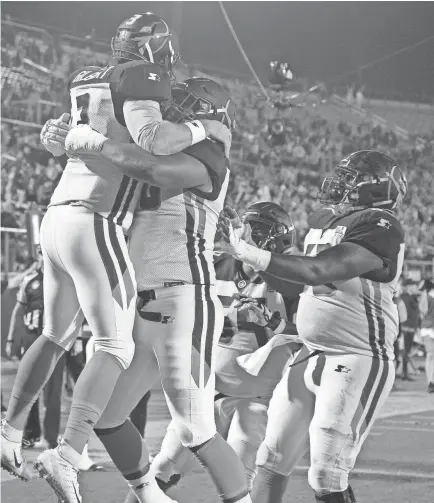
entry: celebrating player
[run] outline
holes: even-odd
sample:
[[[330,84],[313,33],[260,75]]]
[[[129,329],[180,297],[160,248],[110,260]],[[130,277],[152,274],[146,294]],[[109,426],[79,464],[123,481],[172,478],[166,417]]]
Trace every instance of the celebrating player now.
[[[143,440],[127,418],[133,408],[158,377],[157,359],[164,391],[177,433],[183,444],[191,449],[207,468],[223,500],[249,502],[243,467],[232,448],[216,432],[213,410],[214,383],[213,350],[223,326],[223,311],[215,290],[215,273],[212,261],[216,226],[228,186],[229,172],[223,146],[208,139],[184,150],[185,157],[190,159],[190,166],[184,166],[165,157],[150,168],[143,164],[143,153],[137,146],[115,142],[85,126],[72,129],[66,137],[65,147],[70,154],[90,153],[110,162],[119,169],[145,181],[139,201],[130,236],[129,252],[136,271],[138,286],[138,298],[136,318],[133,334],[136,347],[134,358],[128,370],[119,379],[111,399],[95,430],[118,468],[124,475],[140,502],[147,503],[164,502],[149,491],[148,482],[152,476],[148,471],[149,456]],[[194,78],[172,88],[173,100],[164,110],[164,117],[176,122],[216,119],[230,128],[234,126],[235,112],[230,96],[222,87],[209,79]]]
[[[284,298],[270,287],[247,265],[226,254],[215,257],[217,293],[225,309],[225,323],[216,353],[216,394],[214,398],[214,408],[218,431],[234,449],[244,465],[248,487],[250,492],[256,471],[256,454],[265,434],[268,405],[272,394],[293,352],[302,347],[287,336],[273,337],[278,334],[296,334],[295,325],[290,321],[295,299]],[[243,223],[251,230],[252,240],[261,248],[286,253],[293,244],[295,232],[292,220],[287,212],[276,203],[260,202],[250,206],[243,217]],[[168,484],[180,478],[178,474],[187,472],[191,454],[181,445],[175,428],[170,424],[159,453],[155,458],[151,468],[158,480]],[[249,355],[250,361],[263,352],[248,373],[240,364],[240,356]]]
[[[124,234],[130,227],[135,206],[139,199],[146,205],[146,189],[141,191],[142,183],[122,173],[99,156],[82,154],[79,158],[70,158],[43,220],[41,230],[41,243],[44,259],[44,298],[45,324],[43,334],[31,347],[21,362],[2,429],[1,466],[25,481],[29,476],[21,451],[22,432],[28,412],[54,369],[60,356],[72,347],[85,317],[96,340],[96,353],[80,375],[74,390],[73,401],[64,436],[57,449],[43,452],[38,458],[36,468],[53,488],[62,502],[77,503],[81,501],[77,478],[77,470],[82,452],[90,434],[106,406],[121,372],[130,365],[134,352],[132,333],[135,313],[136,285],[134,270],[128,253]],[[178,58],[174,40],[165,21],[149,13],[134,15],[120,25],[112,42],[113,55],[118,64],[106,68],[88,67],[74,73],[69,82],[72,125],[89,124],[108,137],[127,142],[132,138],[140,150],[142,165],[154,167],[155,157],[144,150],[160,154],[172,154],[203,140],[208,135],[230,141],[230,132],[220,121],[206,120],[175,124],[162,120],[159,103],[171,98],[171,72]],[[65,113],[60,120],[48,122],[41,133],[42,143],[55,155],[61,156],[65,152],[56,142],[56,129],[68,130]],[[176,160],[181,173],[185,163],[191,165],[192,159],[182,155]],[[159,489],[154,482],[156,495]]]
[[[305,239],[304,247],[305,257],[281,255],[257,248],[240,239],[240,231],[225,217],[222,222],[222,231],[228,243],[226,249],[236,257],[255,269],[284,280],[306,286],[300,300],[297,315],[297,327],[300,338],[306,347],[295,360],[301,362],[290,369],[289,380],[279,385],[270,403],[268,426],[265,439],[259,450],[257,462],[260,468],[251,494],[254,503],[281,503],[288,477],[310,444],[309,482],[315,493],[316,501],[326,503],[349,503],[355,501],[348,479],[349,473],[380,409],[390,392],[394,379],[393,344],[398,332],[398,315],[393,296],[403,265],[404,241],[403,231],[393,212],[406,194],[407,186],[405,178],[393,159],[377,151],[360,151],[352,154],[340,162],[333,175],[325,178],[320,193],[320,200],[328,206],[311,216],[309,223],[310,230]]]

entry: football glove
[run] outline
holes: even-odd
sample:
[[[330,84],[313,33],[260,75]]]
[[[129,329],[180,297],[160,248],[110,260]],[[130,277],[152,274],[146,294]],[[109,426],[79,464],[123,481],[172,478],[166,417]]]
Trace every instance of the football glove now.
[[[60,157],[65,154],[65,139],[71,127],[67,124],[71,115],[64,113],[57,119],[51,119],[46,122],[41,130],[40,137],[41,142],[46,149],[53,155],[57,157]]]
[[[272,311],[269,310],[265,305],[261,303],[256,299],[242,295],[238,295],[239,303],[235,305],[235,307],[239,313],[243,313],[246,321],[257,325],[263,327],[267,327],[273,315]]]
[[[80,125],[71,129],[67,135],[65,141],[65,148],[68,154],[74,156],[85,153],[96,154],[101,151],[103,145],[108,138],[94,130],[88,125]]]

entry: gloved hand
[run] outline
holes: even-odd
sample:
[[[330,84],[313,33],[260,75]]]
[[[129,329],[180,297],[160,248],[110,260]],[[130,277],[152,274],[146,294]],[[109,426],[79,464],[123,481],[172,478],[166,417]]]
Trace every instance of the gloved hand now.
[[[41,142],[48,151],[55,156],[59,157],[65,154],[65,140],[67,135],[71,128],[68,124],[70,118],[70,114],[64,113],[57,119],[51,119],[46,122],[41,130],[40,137]]]
[[[103,145],[108,138],[94,130],[88,125],[80,125],[71,129],[67,135],[65,141],[65,149],[68,155],[75,156],[85,153],[96,154],[101,151]]]

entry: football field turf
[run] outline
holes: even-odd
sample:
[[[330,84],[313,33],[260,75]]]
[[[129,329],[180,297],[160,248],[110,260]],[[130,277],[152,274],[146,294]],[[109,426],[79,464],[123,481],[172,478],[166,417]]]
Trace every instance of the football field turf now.
[[[426,393],[423,376],[415,376],[415,381],[408,383],[397,380],[397,391],[392,392],[361,453],[351,480],[358,503],[431,503],[434,499],[434,395]],[[80,476],[83,503],[122,503],[126,492],[125,484],[111,463],[99,441],[93,436],[90,445],[90,455],[105,467],[105,472],[84,473]],[[1,503],[56,503],[57,499],[47,484],[35,476],[28,484],[18,481],[2,470]],[[219,503],[218,499],[208,476],[198,464],[194,471],[183,479],[169,494],[181,503]],[[161,390],[154,390],[148,409],[149,420],[146,433],[151,452],[157,451],[168,422],[168,413]],[[289,484],[284,503],[313,503],[314,499],[307,482],[308,457],[301,461]],[[2,389],[7,402],[17,365],[9,362],[2,366]],[[64,426],[70,399],[64,396],[62,418]],[[27,457],[32,463],[38,454],[35,449],[25,451]]]

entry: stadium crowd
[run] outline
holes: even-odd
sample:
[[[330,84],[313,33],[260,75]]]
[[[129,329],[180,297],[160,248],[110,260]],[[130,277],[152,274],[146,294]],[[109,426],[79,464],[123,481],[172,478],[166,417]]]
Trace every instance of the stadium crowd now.
[[[424,144],[413,139],[403,140],[394,133],[368,123],[356,127],[344,122],[333,124],[322,118],[314,108],[279,110],[272,108],[258,97],[256,89],[238,82],[219,79],[229,87],[238,105],[237,129],[235,133],[232,154],[233,175],[228,196],[228,203],[241,209],[258,200],[270,200],[281,204],[292,213],[298,225],[298,246],[302,243],[307,226],[307,217],[316,203],[316,194],[321,180],[336,161],[352,151],[364,149],[379,149],[394,157],[406,173],[409,184],[409,195],[399,214],[407,232],[407,259],[432,259],[434,255],[434,204],[432,196],[434,185],[432,167],[434,152],[434,134],[424,137]],[[74,46],[54,37],[36,37],[4,24],[2,32],[2,106],[1,145],[2,149],[1,168],[1,203],[3,227],[24,227],[25,212],[30,208],[45,208],[61,173],[60,165],[40,146],[37,124],[41,124],[57,111],[64,110],[67,99],[64,95],[65,77],[77,68],[97,59],[101,65],[108,64],[109,57],[97,51],[91,38],[84,40],[81,46]],[[22,269],[27,265],[26,247],[18,241],[17,268]],[[31,123],[35,126],[8,122],[7,119]],[[182,67],[180,77],[186,77],[187,67]]]

